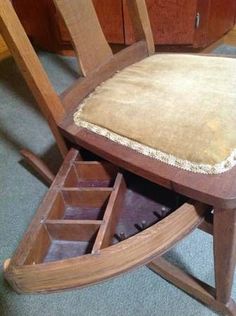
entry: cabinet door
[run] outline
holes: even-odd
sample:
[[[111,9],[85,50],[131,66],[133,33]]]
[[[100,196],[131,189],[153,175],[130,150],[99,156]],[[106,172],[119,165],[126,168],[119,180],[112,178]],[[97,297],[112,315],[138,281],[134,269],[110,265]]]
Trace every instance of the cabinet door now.
[[[123,17],[122,0],[93,0],[94,5],[100,22],[104,33],[108,42],[112,43],[116,43],[123,44],[124,42],[124,36]]]
[[[196,16],[198,13],[199,17],[199,21],[198,26],[196,24],[195,33],[193,47],[198,48],[206,47],[208,44],[208,33],[209,15],[211,3],[211,0],[198,0]]]
[[[31,0],[12,0],[12,3],[17,14],[22,24],[25,29],[27,34],[33,41],[37,45],[50,51],[57,51],[57,44],[55,40],[56,36],[56,32],[54,22],[55,8],[52,1],[44,0],[37,1]]]
[[[167,45],[170,44],[174,45],[183,44],[193,44],[194,38],[197,0],[146,0],[154,36],[154,40],[156,44],[163,44]],[[132,44],[135,40],[133,34],[132,27],[126,3],[130,0],[124,0],[124,10],[125,32],[125,36],[126,44]]]
[[[108,42],[113,43],[124,43],[124,36],[123,19],[122,0],[93,0],[93,2],[97,15],[105,36]],[[59,34],[58,39],[61,43],[69,45],[70,41],[70,37],[65,25],[62,19],[59,15],[59,13],[56,13],[57,18],[54,24],[59,27]]]
[[[236,9],[236,0],[211,0],[210,12],[209,16],[208,35],[208,42],[210,43],[215,41],[223,35],[228,31],[234,26]]]
[[[124,43],[124,38],[123,17],[122,4],[122,0],[93,0],[93,2],[97,15],[105,36],[108,42],[113,43]],[[70,37],[65,25],[62,19],[59,15],[59,13],[55,13],[57,17],[55,25],[59,27],[59,33],[58,40],[65,45],[70,43]]]
[[[62,19],[57,12],[52,0],[42,0],[38,1],[32,0],[13,0],[13,5],[27,33],[36,44],[45,49],[58,52],[66,48],[70,48],[70,37],[68,32]],[[107,40],[112,43],[124,43],[124,30],[123,23],[122,0],[93,0],[100,22]]]
[[[195,33],[194,48],[202,48],[207,46],[218,40],[221,37],[234,26],[235,21],[236,9],[236,0],[198,0],[198,4],[197,11],[200,16],[200,21],[199,28],[197,28]]]

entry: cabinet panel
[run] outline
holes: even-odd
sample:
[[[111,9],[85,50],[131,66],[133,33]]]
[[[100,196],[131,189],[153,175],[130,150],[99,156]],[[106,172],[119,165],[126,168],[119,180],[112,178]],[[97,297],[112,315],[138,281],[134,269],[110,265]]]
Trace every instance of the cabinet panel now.
[[[124,38],[123,19],[122,0],[93,0],[97,14],[107,40],[111,43],[124,43]]]
[[[196,48],[200,47],[204,47],[207,46],[208,42],[208,30],[209,18],[209,14],[211,2],[211,0],[198,0],[197,8],[197,12],[199,15],[200,19],[198,28],[195,29],[194,42],[193,46]]]
[[[27,34],[33,39],[36,44],[40,46],[49,50],[56,51],[55,44],[56,31],[54,27],[54,22],[55,8],[52,1],[44,0],[37,1],[31,0],[13,0],[12,2],[17,14],[19,17],[25,29]]]
[[[108,42],[113,43],[119,43],[123,44],[124,42],[123,14],[122,5],[122,0],[93,0],[94,6],[96,11],[105,36]],[[64,44],[69,44],[70,40],[70,36],[62,19],[57,12],[57,21],[55,21],[55,27],[59,26],[59,40],[63,40]]]
[[[154,40],[156,44],[166,44],[164,45],[173,44],[171,45],[180,44],[192,44],[194,39],[195,25],[196,12],[197,4],[197,0],[146,0],[154,36]],[[129,15],[126,4],[128,0],[123,0],[124,2],[125,35],[126,43],[129,44],[135,41],[134,39]]]
[[[146,0],[151,22],[155,43],[161,45],[189,45],[195,47],[203,48],[215,41],[233,27],[236,13],[236,0]],[[14,6],[19,17],[29,36],[33,39],[36,44],[45,49],[56,52],[61,52],[65,49],[70,50],[71,48],[69,35],[53,4],[53,0],[12,0]],[[127,6],[127,0],[93,0],[101,24],[108,42],[113,43],[132,44],[135,40]],[[198,11],[200,14],[200,21],[199,28],[195,28],[196,15]]]
[[[57,12],[52,0],[42,0],[38,1],[32,0],[13,0],[13,5],[28,35],[33,39],[34,43],[45,49],[58,52],[70,47],[70,37],[62,19]],[[123,13],[122,10],[122,0],[93,0],[98,16],[106,37],[109,42],[114,43],[124,43]]]
[[[232,28],[234,24],[235,15],[236,11],[236,1],[234,0],[211,0],[210,12],[209,15],[208,36],[208,43],[214,42]]]

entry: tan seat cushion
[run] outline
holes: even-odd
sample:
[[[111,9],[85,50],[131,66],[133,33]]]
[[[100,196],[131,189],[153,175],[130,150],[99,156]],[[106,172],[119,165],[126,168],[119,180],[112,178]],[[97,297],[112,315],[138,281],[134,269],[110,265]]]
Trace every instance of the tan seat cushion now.
[[[188,170],[201,173],[216,174],[230,169],[236,165],[236,59],[230,58],[208,57],[178,54],[158,54],[126,68],[98,87],[83,103],[73,117],[77,125],[88,129],[111,140],[169,164]]]

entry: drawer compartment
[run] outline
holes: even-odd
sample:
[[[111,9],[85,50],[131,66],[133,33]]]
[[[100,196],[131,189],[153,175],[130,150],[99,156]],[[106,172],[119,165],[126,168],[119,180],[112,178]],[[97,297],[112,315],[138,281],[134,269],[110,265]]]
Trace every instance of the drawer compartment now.
[[[34,293],[58,291],[92,284],[113,277],[152,260],[156,256],[161,255],[168,250],[200,224],[204,217],[206,212],[210,211],[208,206],[198,202],[190,202],[185,198],[139,177],[125,171],[121,173],[114,167],[107,163],[95,162],[78,162],[78,151],[71,149],[54,181],[37,211],[33,220],[4,273],[7,280],[17,292]]]
[[[104,189],[99,190],[91,189],[79,189],[68,190],[64,189],[57,193],[57,194],[51,208],[48,219],[54,220],[53,219],[76,220],[98,220],[102,219],[112,190]]]
[[[98,230],[100,226],[99,222],[90,223],[82,222],[83,223],[68,221],[58,221],[48,220],[44,226],[43,225],[38,234],[31,250],[29,254],[26,259],[25,264],[28,265],[33,264],[33,265],[46,262],[50,262],[70,258],[77,257],[81,256],[85,254],[91,253]]]
[[[90,162],[77,161],[73,165],[68,174],[65,180],[64,186],[65,188],[72,187],[112,187],[114,183],[115,178],[117,171],[115,167],[108,163]]]

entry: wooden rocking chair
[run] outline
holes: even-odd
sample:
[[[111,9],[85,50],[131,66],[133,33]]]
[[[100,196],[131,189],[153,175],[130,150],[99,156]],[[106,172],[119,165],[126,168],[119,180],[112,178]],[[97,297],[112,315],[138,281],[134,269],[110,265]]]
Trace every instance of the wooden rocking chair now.
[[[16,254],[5,266],[5,275],[14,288],[22,292],[39,292],[61,290],[91,284],[118,274],[138,265],[145,264],[168,280],[205,304],[226,315],[236,315],[236,305],[230,297],[236,259],[236,225],[236,171],[235,136],[236,132],[235,115],[235,94],[232,88],[236,81],[235,75],[236,63],[235,59],[187,55],[154,55],[154,45],[145,0],[128,0],[130,16],[133,22],[136,43],[114,55],[104,37],[91,0],[54,0],[57,7],[69,31],[83,76],[59,96],[55,92],[15,13],[9,0],[0,0],[0,30],[13,56],[48,122],[61,153],[66,159],[49,192]],[[99,163],[81,162],[77,151],[73,150],[68,153],[67,140],[94,153],[113,164],[165,188],[196,201],[182,205],[159,226],[153,226],[132,237],[110,247],[111,239],[115,231],[115,219],[119,215],[120,201],[126,189],[127,184],[119,173],[113,183],[115,171]],[[213,236],[216,288],[212,288],[173,266],[160,256],[199,224]],[[110,188],[97,190],[93,207],[100,207],[109,196],[109,200],[103,219],[84,222],[61,219],[66,202],[73,205],[78,202],[75,192],[66,188],[75,186],[89,178],[91,174],[92,169],[100,180],[94,180],[89,185],[101,186],[99,181],[111,181]],[[86,233],[80,233],[82,240],[91,238],[98,229],[98,235],[90,256],[59,261],[55,264],[42,261],[51,239],[66,238],[72,233],[72,240],[77,240],[78,229],[82,225]],[[214,210],[212,223],[202,221],[209,207]],[[51,181],[53,177],[48,171],[38,164],[39,170]],[[91,197],[79,192],[80,199],[87,201]],[[78,181],[78,168],[83,171]],[[50,232],[50,239],[45,231]],[[219,70],[222,76],[219,80]]]

